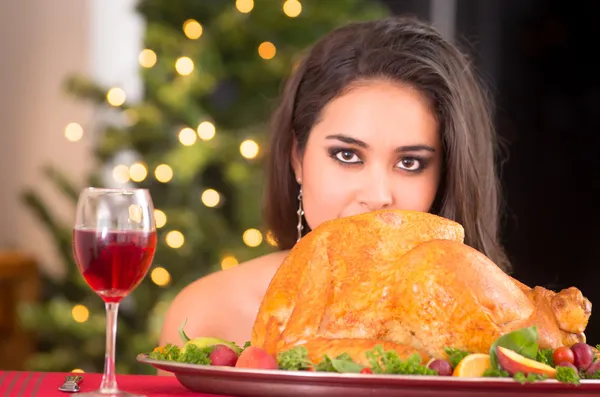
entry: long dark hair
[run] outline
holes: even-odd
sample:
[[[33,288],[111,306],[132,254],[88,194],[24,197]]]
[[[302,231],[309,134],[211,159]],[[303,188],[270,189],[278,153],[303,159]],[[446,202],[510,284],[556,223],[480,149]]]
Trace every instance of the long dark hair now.
[[[297,237],[298,186],[291,165],[291,156],[295,139],[301,156],[305,148],[310,131],[325,105],[338,96],[352,83],[361,80],[378,78],[407,84],[418,90],[428,98],[439,123],[444,152],[442,181],[431,212],[461,223],[465,230],[465,243],[485,254],[506,272],[511,268],[499,240],[500,187],[495,167],[496,140],[493,128],[490,103],[468,58],[457,47],[446,40],[428,24],[411,17],[390,17],[382,20],[348,24],[331,32],[313,46],[287,82],[279,105],[273,115],[265,209],[268,226],[281,249],[289,249],[295,244]]]

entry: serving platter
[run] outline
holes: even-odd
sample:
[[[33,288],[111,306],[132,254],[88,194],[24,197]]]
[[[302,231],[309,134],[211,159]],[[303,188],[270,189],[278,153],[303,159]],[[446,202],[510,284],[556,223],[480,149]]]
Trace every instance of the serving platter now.
[[[150,359],[148,354],[141,354],[136,357],[138,362],[151,365],[158,369],[173,373],[182,385],[193,392],[227,396],[246,397],[273,397],[277,396],[294,397],[324,396],[363,397],[367,396],[388,397],[409,396],[420,397],[424,396],[463,397],[484,396],[488,397],[513,396],[600,396],[600,380],[582,380],[580,385],[567,384],[552,380],[521,384],[512,379],[502,378],[465,378],[445,376],[388,375],[295,371],[250,369],[230,367],[201,365]]]

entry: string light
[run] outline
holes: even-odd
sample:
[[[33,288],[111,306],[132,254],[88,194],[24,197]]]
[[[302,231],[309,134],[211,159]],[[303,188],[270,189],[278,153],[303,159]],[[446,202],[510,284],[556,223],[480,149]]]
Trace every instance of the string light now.
[[[81,323],[86,322],[89,318],[89,311],[86,306],[80,304],[76,305],[72,308],[72,316],[75,321],[79,323]]]
[[[169,247],[177,249],[184,245],[184,240],[185,240],[183,235],[180,231],[174,230],[169,232],[168,232],[165,239],[166,243]]]
[[[267,41],[260,44],[258,48],[258,52],[260,57],[266,60],[272,59],[275,56],[276,52],[276,48],[274,44],[270,42]]]
[[[142,67],[147,68],[151,68],[156,64],[157,60],[157,56],[155,52],[153,50],[149,49],[145,49],[140,52],[138,59],[139,63]]]
[[[177,59],[175,66],[177,72],[181,75],[186,76],[192,73],[194,69],[194,64],[192,60],[188,57],[183,56]]]
[[[173,175],[173,171],[170,166],[169,166],[165,164],[161,164],[156,167],[155,172],[155,177],[159,182],[166,183],[170,181],[172,179]]]
[[[216,128],[215,127],[212,123],[208,121],[205,121],[200,123],[197,129],[198,135],[202,140],[207,141],[211,139],[215,136],[216,132]]]
[[[285,14],[289,17],[293,18],[299,16],[302,10],[302,6],[301,3],[297,0],[286,0],[284,4],[283,5],[283,10]]]
[[[157,228],[161,228],[166,225],[167,219],[166,214],[162,211],[158,209],[154,209],[154,215],[155,223]]]
[[[203,30],[203,29],[200,23],[193,19],[188,19],[190,20],[185,21],[183,25],[183,29],[184,33],[188,38],[193,40],[197,39],[202,36]]]
[[[129,169],[129,177],[135,182],[141,182],[147,177],[148,171],[145,165],[141,163],[137,162],[137,163],[132,164]]]
[[[197,136],[196,131],[188,127],[182,129],[179,133],[179,139],[180,143],[186,146],[190,146],[194,144],[197,140]]]
[[[114,179],[117,183],[125,184],[126,183],[130,180],[129,168],[125,165],[116,165],[113,170],[112,175]]]
[[[128,209],[129,215],[129,219],[134,222],[137,223],[141,223],[143,219],[143,210],[141,206],[137,204],[131,204]]]
[[[124,104],[126,100],[126,95],[123,89],[122,89],[118,87],[114,87],[109,90],[106,97],[109,104],[115,107],[118,107]]]
[[[218,192],[216,190],[212,189],[206,189],[202,194],[201,199],[204,205],[208,207],[214,207],[218,204],[220,200],[220,196]]]
[[[239,12],[244,13],[249,13],[254,7],[254,1],[252,0],[237,0],[236,3],[236,7]]]
[[[261,233],[258,229],[250,228],[243,233],[243,237],[242,237],[245,244],[250,247],[256,247],[260,245],[262,241],[263,238]]]
[[[256,157],[257,156],[259,151],[259,147],[257,143],[255,141],[251,140],[246,140],[241,143],[240,148],[240,152],[242,156],[248,159],[252,159]]]
[[[221,268],[224,270],[226,270],[234,267],[238,265],[238,260],[233,256],[225,256],[222,260],[221,264]]]
[[[73,122],[68,124],[65,129],[64,134],[67,140],[74,142],[78,141],[82,138],[83,134],[83,129],[81,125]]]
[[[152,270],[152,271],[150,276],[152,281],[157,285],[162,287],[166,286],[170,283],[171,279],[170,273],[164,268],[162,267],[157,267]]]

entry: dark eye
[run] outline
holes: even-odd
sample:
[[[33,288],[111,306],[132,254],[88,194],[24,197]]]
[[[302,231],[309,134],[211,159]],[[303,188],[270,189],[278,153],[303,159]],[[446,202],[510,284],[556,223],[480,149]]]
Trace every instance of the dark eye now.
[[[399,167],[405,170],[410,171],[417,171],[421,168],[421,164],[420,160],[413,158],[406,158],[401,160],[398,164]]]
[[[335,156],[337,160],[338,160],[344,163],[356,163],[361,162],[359,158],[354,152],[346,150],[342,150],[342,151],[337,152]]]

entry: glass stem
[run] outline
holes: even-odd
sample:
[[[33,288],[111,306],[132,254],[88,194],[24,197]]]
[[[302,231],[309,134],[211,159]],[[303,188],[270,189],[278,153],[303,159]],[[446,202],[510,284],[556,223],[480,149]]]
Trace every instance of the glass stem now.
[[[118,390],[117,386],[115,370],[115,350],[117,327],[117,320],[119,303],[111,302],[105,303],[106,313],[106,340],[105,361],[104,372],[100,388],[101,392],[113,393]]]

